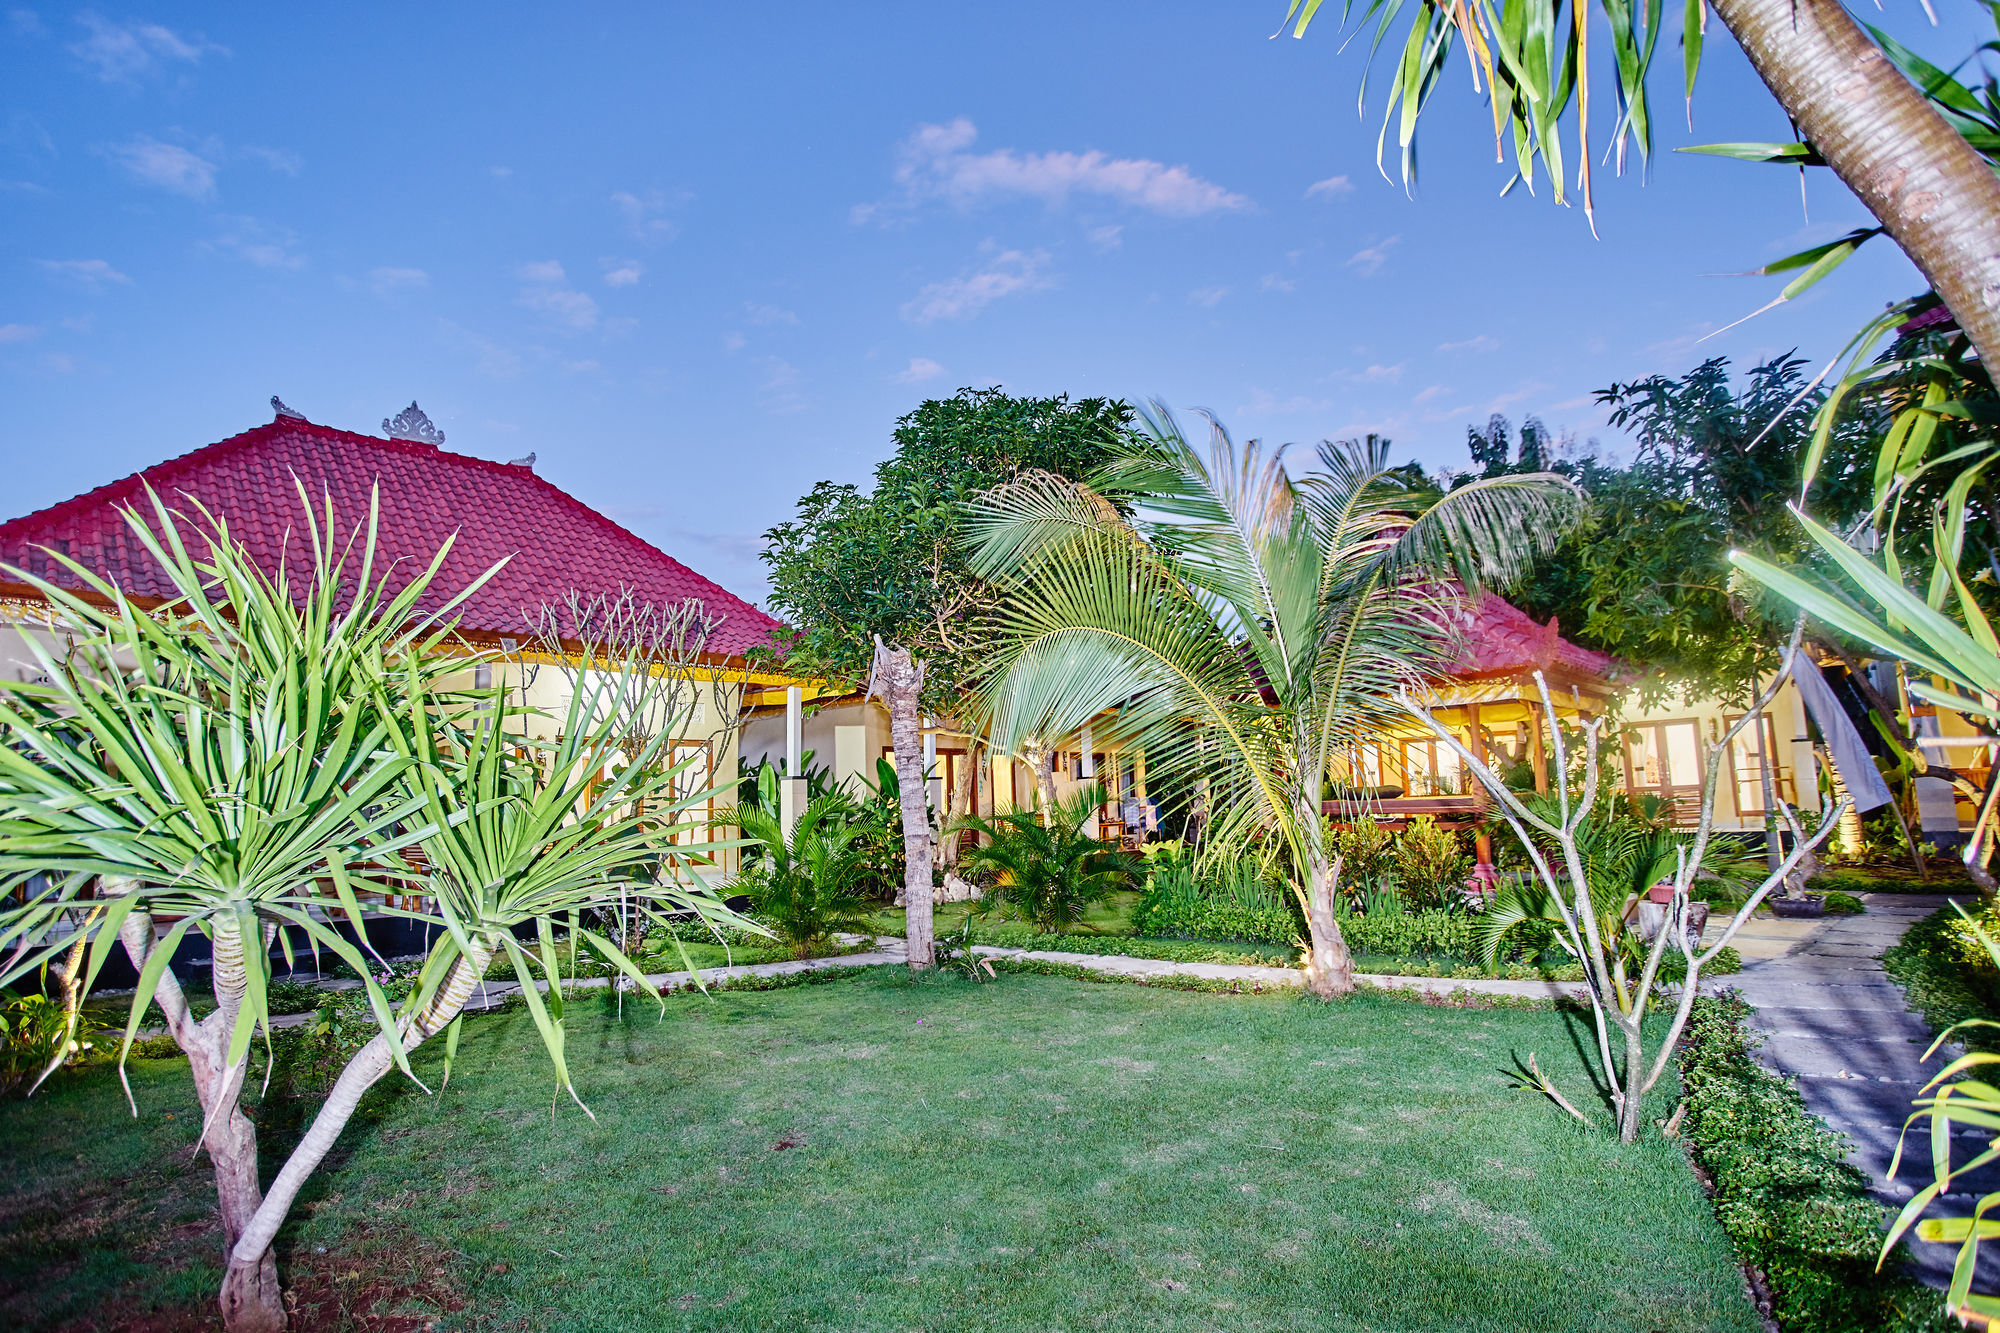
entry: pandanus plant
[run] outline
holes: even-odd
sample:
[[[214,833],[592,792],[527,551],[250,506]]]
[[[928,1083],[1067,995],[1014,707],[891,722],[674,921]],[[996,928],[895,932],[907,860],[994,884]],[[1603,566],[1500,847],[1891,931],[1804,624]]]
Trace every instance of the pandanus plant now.
[[[23,902],[0,912],[1,985],[85,944],[70,993],[85,995],[115,947],[123,946],[138,972],[120,1060],[153,1003],[186,1053],[203,1113],[200,1140],[214,1166],[227,1259],[219,1305],[231,1333],[280,1329],[287,1323],[271,1242],[302,1185],[332,1145],[364,1091],[393,1065],[410,1074],[409,1052],[452,1024],[496,953],[505,953],[522,985],[563,1087],[568,1087],[551,923],[558,918],[630,976],[638,970],[609,942],[580,929],[577,912],[634,894],[655,905],[727,920],[721,905],[675,877],[673,859],[709,849],[673,843],[677,816],[708,793],[690,793],[658,740],[633,759],[616,708],[643,702],[648,680],[605,671],[606,684],[571,700],[564,730],[550,743],[508,733],[509,710],[452,694],[443,679],[468,663],[447,651],[453,612],[492,572],[451,596],[432,590],[450,543],[420,570],[377,569],[375,504],[351,542],[335,543],[331,502],[317,521],[303,491],[302,568],[262,569],[212,513],[178,516],[152,496],[154,525],[132,511],[127,526],[173,590],[150,607],[59,554],[81,592],[14,569],[48,601],[51,647],[26,635],[46,683],[0,682],[0,889],[27,889]],[[272,942],[331,952],[359,973],[381,1033],[350,1060],[305,1136],[266,1191],[260,1180],[255,1128],[240,1106],[251,1042],[267,1021]],[[392,889],[383,867],[426,888],[430,911],[391,910],[439,928],[410,996],[395,1006],[372,975],[359,894]],[[209,938],[216,1010],[197,1022],[169,962],[193,931]],[[535,923],[537,955],[515,944],[515,928]],[[420,843],[428,870],[419,876],[401,858]]]
[[[1508,581],[1557,539],[1579,510],[1580,496],[1563,478],[1540,473],[1479,481],[1442,495],[1389,463],[1386,441],[1322,443],[1296,477],[1286,469],[1284,451],[1236,445],[1214,421],[1207,454],[1190,445],[1169,413],[1155,406],[1141,441],[1125,449],[1086,485],[1031,472],[974,503],[967,524],[976,572],[1008,588],[994,628],[996,651],[979,687],[995,750],[1017,752],[1031,738],[1068,736],[1093,723],[1095,734],[1143,751],[1150,780],[1165,790],[1207,788],[1212,838],[1225,845],[1267,836],[1285,850],[1311,931],[1306,981],[1322,997],[1351,990],[1354,969],[1332,908],[1339,866],[1330,850],[1320,798],[1332,765],[1398,715],[1390,696],[1449,663],[1459,590]]]

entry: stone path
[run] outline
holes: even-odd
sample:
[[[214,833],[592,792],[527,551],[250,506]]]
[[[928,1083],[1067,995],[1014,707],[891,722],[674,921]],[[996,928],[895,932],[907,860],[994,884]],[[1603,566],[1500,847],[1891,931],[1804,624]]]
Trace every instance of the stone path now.
[[[1943,1063],[1944,1053],[1927,1064],[1920,1059],[1932,1035],[1922,1018],[1906,1009],[1903,992],[1884,972],[1879,957],[1914,923],[1948,903],[1945,896],[1869,894],[1866,914],[1817,920],[1750,922],[1737,939],[1747,962],[1740,975],[1717,979],[1717,988],[1734,987],[1757,1009],[1751,1023],[1767,1035],[1759,1057],[1770,1067],[1794,1078],[1807,1107],[1854,1143],[1848,1160],[1870,1175],[1877,1199],[1896,1209],[1931,1180],[1928,1132],[1914,1132],[1895,1180],[1886,1175],[1913,1097]],[[1913,1242],[1913,1270],[1935,1286],[1948,1284],[1954,1247]],[[1980,1193],[2000,1187],[2000,1170],[1982,1169],[1967,1185]],[[1975,1194],[1947,1196],[1967,1203]]]

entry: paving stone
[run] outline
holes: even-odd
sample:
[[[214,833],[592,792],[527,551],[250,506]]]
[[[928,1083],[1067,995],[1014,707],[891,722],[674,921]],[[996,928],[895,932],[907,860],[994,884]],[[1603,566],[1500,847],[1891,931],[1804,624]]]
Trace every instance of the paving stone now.
[[[1766,1036],[1758,1057],[1776,1071],[1793,1077],[1807,1108],[1851,1142],[1847,1160],[1870,1178],[1877,1198],[1887,1207],[1897,1207],[1933,1180],[1929,1132],[1922,1125],[1911,1131],[1894,1181],[1887,1174],[1914,1097],[1952,1053],[1949,1048],[1927,1063],[1922,1057],[1932,1035],[1923,1018],[1908,1011],[1902,990],[1883,972],[1880,957],[1909,927],[1946,904],[1943,895],[1865,895],[1866,916],[1821,918],[1797,937],[1784,954],[1747,961],[1742,973],[1704,985],[1704,990],[1734,987],[1757,1011],[1750,1023]],[[1948,1284],[1954,1252],[1950,1246],[1912,1242],[1912,1271],[1934,1287]],[[1975,1194],[2000,1188],[2000,1164],[1953,1179],[1970,1197],[1944,1211],[1969,1215]],[[1986,1147],[1985,1134],[1959,1134],[1953,1154],[1961,1163]]]

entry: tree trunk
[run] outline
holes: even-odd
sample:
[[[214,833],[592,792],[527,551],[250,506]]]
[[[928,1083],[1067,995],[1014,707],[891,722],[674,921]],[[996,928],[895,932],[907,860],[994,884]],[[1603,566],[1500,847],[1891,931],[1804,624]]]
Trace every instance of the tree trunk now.
[[[933,927],[932,836],[926,805],[921,721],[918,704],[924,670],[907,648],[887,649],[878,636],[869,693],[881,695],[890,712],[892,745],[898,776],[906,862],[905,884],[906,936],[909,965],[913,971],[929,969],[934,963]]]
[[[229,1302],[232,1291],[269,1293],[274,1301],[278,1291],[271,1245],[301,1188],[327,1154],[368,1089],[393,1067],[388,1034],[379,1032],[345,1065],[314,1121],[272,1181],[272,1187],[231,1242],[223,1288],[225,1323],[231,1333],[247,1328],[259,1333],[284,1327],[283,1307],[279,1303],[277,1324],[229,1323]],[[491,959],[490,942],[474,936],[475,953],[461,956],[429,1005],[411,1020],[400,1037],[406,1051],[415,1049],[455,1019],[478,986]],[[268,1270],[268,1282],[259,1276]]]
[[[228,1045],[245,986],[243,945],[239,931],[223,924],[215,931],[213,971],[218,1007],[204,1023],[193,1022],[172,969],[163,970],[155,995],[171,1034],[187,1056],[205,1127],[201,1145],[210,1153],[227,1261],[263,1203],[255,1126],[242,1111],[239,1096],[247,1060],[228,1066]],[[275,1333],[288,1325],[274,1258],[267,1244],[253,1262],[240,1265],[228,1260],[219,1300],[224,1327],[231,1333]],[[135,967],[142,971],[154,945],[152,915],[135,909],[124,921],[119,937]],[[106,892],[129,891],[107,880]]]
[[[1045,827],[1052,820],[1058,799],[1053,777],[1054,751],[1052,747],[1041,747],[1034,753],[1033,768],[1043,804],[1042,817]]]
[[[1307,917],[1310,938],[1306,966],[1306,990],[1322,1000],[1350,994],[1354,989],[1354,971],[1352,958],[1334,913],[1334,901],[1342,866],[1340,858],[1336,857],[1331,865],[1314,864],[1312,868]]]
[[[1712,6],[1807,141],[1882,224],[1930,282],[1988,365],[2000,364],[2000,182],[1991,168],[1870,40],[1840,0],[1711,0]]]

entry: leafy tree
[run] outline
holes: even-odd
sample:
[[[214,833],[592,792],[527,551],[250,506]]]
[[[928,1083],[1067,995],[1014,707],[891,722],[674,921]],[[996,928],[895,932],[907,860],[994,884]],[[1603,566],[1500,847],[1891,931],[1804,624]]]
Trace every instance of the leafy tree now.
[[[924,797],[921,713],[956,714],[966,681],[991,649],[982,627],[995,600],[992,587],[972,571],[958,538],[962,509],[978,493],[1030,470],[1077,477],[1101,463],[1128,433],[1132,414],[1127,404],[1110,399],[1026,398],[967,388],[948,398],[927,401],[896,423],[896,452],[877,468],[871,490],[822,481],[799,502],[796,518],[767,531],[764,558],[772,577],[771,607],[794,627],[786,658],[794,669],[856,684],[865,678],[889,709],[903,831],[911,967],[929,967],[933,839]]]
[[[1784,506],[1798,494],[1800,470],[1812,437],[1811,413],[1784,409],[1808,390],[1804,361],[1787,354],[1756,365],[1740,387],[1732,381],[1727,358],[1714,358],[1678,377],[1654,375],[1603,389],[1596,398],[1637,441],[1633,460],[1618,466],[1595,455],[1549,459],[1548,466],[1575,482],[1591,499],[1589,515],[1509,596],[1536,618],[1558,617],[1567,635],[1656,672],[1644,685],[1655,690],[1683,683],[1702,693],[1737,699],[1751,693],[1756,676],[1775,665],[1791,615],[1733,579],[1726,552],[1739,547],[1789,561],[1806,549]],[[1518,457],[1508,459],[1505,421],[1496,417],[1484,431],[1469,431],[1469,450],[1486,478],[1528,471],[1549,457],[1548,432],[1532,419],[1522,427]],[[1843,422],[1834,444],[1845,459],[1864,449],[1865,422]]]
[[[1578,501],[1569,483],[1545,474],[1483,480],[1442,495],[1415,492],[1387,464],[1385,442],[1322,443],[1296,480],[1283,466],[1283,452],[1236,446],[1218,424],[1205,457],[1163,412],[1088,485],[1037,472],[993,492],[975,505],[969,529],[978,574],[1007,581],[1009,596],[989,625],[996,647],[980,688],[996,746],[1032,735],[1062,735],[1112,709],[1108,733],[1144,751],[1150,779],[1187,790],[1206,778],[1213,839],[1222,846],[1272,838],[1298,875],[1294,887],[1311,929],[1307,985],[1322,997],[1353,988],[1352,960],[1334,917],[1337,868],[1328,846],[1321,796],[1330,764],[1387,720],[1392,692],[1449,659],[1439,614],[1447,575],[1469,587],[1513,580],[1530,557],[1553,546]]]
[[[792,627],[786,661],[800,670],[855,685],[867,679],[875,662],[873,638],[911,650],[925,665],[921,702],[931,712],[955,712],[968,672],[983,659],[982,614],[994,605],[993,589],[973,573],[957,537],[964,505],[982,492],[1031,469],[1079,478],[1103,463],[1131,427],[1130,406],[1112,399],[1020,398],[995,389],[966,389],[948,398],[928,400],[896,422],[894,454],[876,469],[871,489],[823,480],[798,502],[795,518],[767,531],[763,556],[773,586],[768,605]]]
[[[1796,144],[1715,144],[1708,151],[1755,161],[1830,167],[1880,224],[1765,267],[1767,272],[1802,270],[1779,298],[1786,299],[1822,277],[1872,235],[1889,234],[1920,269],[1988,365],[2000,357],[2000,191],[1991,158],[2000,147],[2000,97],[1990,85],[1978,93],[1858,21],[1839,0],[1688,0],[1682,27],[1684,90],[1691,106],[1709,12],[1723,22],[1802,136]],[[1562,123],[1573,107],[1576,184],[1594,228],[1592,170],[1607,144],[1591,142],[1592,81],[1609,75],[1613,107],[1598,117],[1622,170],[1630,146],[1645,160],[1651,152],[1650,74],[1662,24],[1662,6],[1599,0],[1565,0],[1416,0],[1367,0],[1361,24],[1376,22],[1371,57],[1386,44],[1394,55],[1377,160],[1394,132],[1406,185],[1416,176],[1416,139],[1420,116],[1461,39],[1476,83],[1489,99],[1496,158],[1512,146],[1514,175],[1531,186],[1543,172],[1556,202],[1565,203],[1568,183]],[[1292,0],[1286,20],[1301,37],[1323,0]],[[1343,0],[1343,17],[1355,13],[1355,0]],[[1400,18],[1408,25],[1399,38],[1390,33]],[[1594,27],[1609,47],[1592,47]]]

